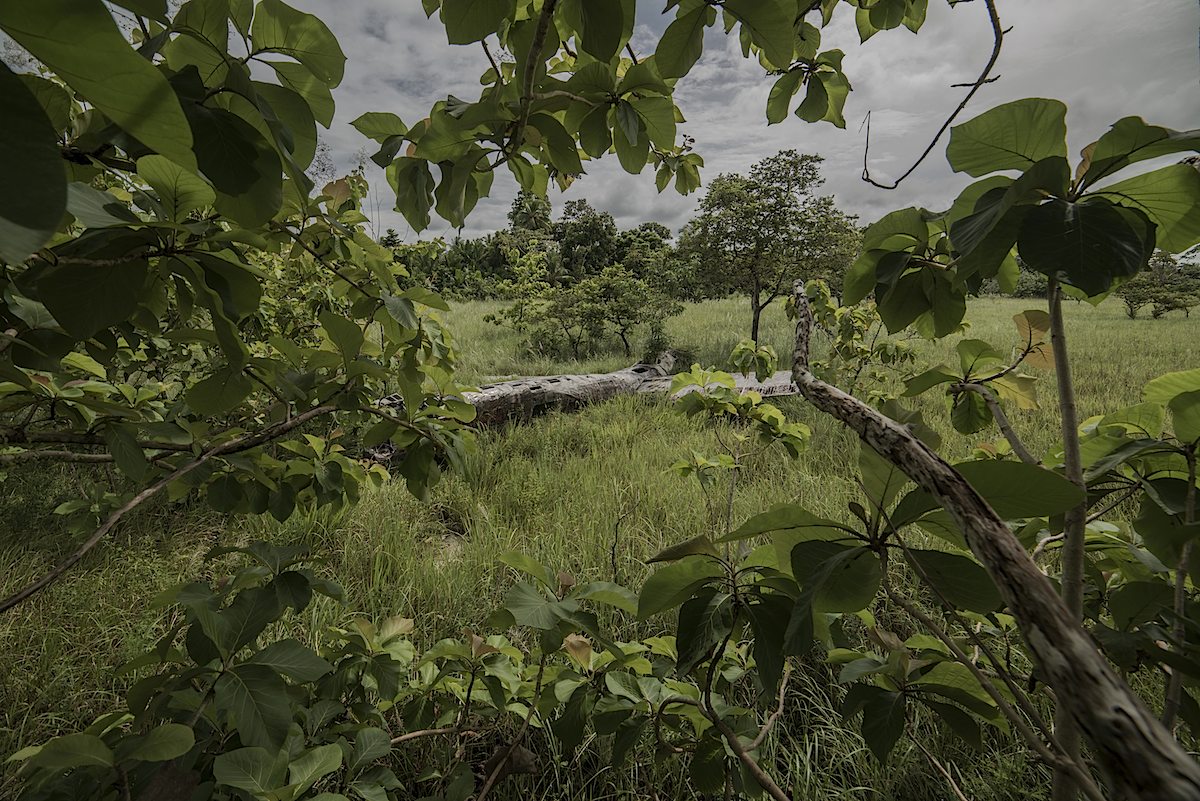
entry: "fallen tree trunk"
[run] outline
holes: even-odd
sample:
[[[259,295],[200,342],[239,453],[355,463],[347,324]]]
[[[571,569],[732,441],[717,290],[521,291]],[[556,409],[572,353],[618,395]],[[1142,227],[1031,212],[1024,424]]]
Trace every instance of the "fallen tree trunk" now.
[[[487,427],[513,420],[524,421],[551,410],[574,411],[585,405],[628,394],[669,394],[673,378],[670,372],[674,365],[674,356],[665,352],[655,364],[637,364],[609,373],[526,377],[482,386],[479,390],[464,393],[462,399],[476,407],[475,426]],[[780,371],[761,383],[753,377],[737,376],[735,380],[741,392],[755,391],[766,397],[798,394],[789,371]],[[380,400],[380,406],[398,406],[402,404],[400,396],[394,395]],[[695,391],[699,387],[687,387],[677,394]]]
[[[798,315],[792,375],[801,394],[815,407],[837,419],[943,505],[964,534],[969,547],[993,579],[1040,668],[1063,705],[1087,737],[1120,798],[1168,801],[1193,801],[1200,798],[1200,764],[1190,756],[1114,670],[1085,630],[1068,610],[1054,587],[996,512],[955,469],[907,429],[861,401],[816,378],[809,370],[809,342],[813,321],[803,283],[797,282],[794,293]]]

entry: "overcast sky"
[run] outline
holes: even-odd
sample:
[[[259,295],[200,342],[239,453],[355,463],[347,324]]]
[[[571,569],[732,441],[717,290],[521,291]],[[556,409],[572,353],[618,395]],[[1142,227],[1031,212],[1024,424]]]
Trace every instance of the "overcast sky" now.
[[[860,46],[849,7],[839,8],[836,22],[823,32],[822,49],[838,47],[847,52],[843,67],[854,87],[845,106],[846,130],[790,118],[772,127],[765,122],[765,102],[772,81],[755,61],[742,59],[736,38],[709,31],[703,58],[680,83],[675,98],[688,122],[679,128],[696,139],[696,149],[707,161],[702,177],[747,170],[751,164],[786,147],[823,155],[827,189],[843,208],[870,222],[892,209],[910,205],[945,208],[969,179],[951,173],[944,159],[944,141],[897,191],[878,190],[860,180],[866,112],[872,112],[871,170],[881,180],[906,170],[965,91],[949,85],[974,80],[990,53],[991,37],[985,5],[977,0],[951,8],[942,0],[930,0],[929,16],[919,36],[902,29],[884,31]],[[1003,0],[998,4],[1003,24],[1009,27],[997,70],[1001,79],[982,88],[960,120],[1009,100],[1033,95],[1066,101],[1072,155],[1122,116],[1141,115],[1150,122],[1176,128],[1200,128],[1200,67],[1197,44],[1200,8],[1195,0]],[[334,93],[338,111],[330,131],[321,131],[340,170],[349,170],[361,148],[373,145],[348,124],[365,111],[393,111],[409,124],[425,116],[431,104],[449,94],[471,100],[478,98],[479,77],[488,65],[479,46],[449,46],[437,20],[426,20],[418,0],[291,0],[298,7],[314,12],[332,28],[348,57],[345,81]],[[677,231],[690,217],[703,190],[687,197],[655,190],[652,169],[629,176],[612,156],[585,163],[588,173],[565,193],[550,188],[556,216],[567,200],[581,197],[612,214],[623,228],[653,219]],[[505,216],[516,190],[512,175],[501,170],[491,193],[468,218],[468,237],[508,225]],[[394,227],[410,241],[416,238],[393,206],[382,172],[370,167],[378,205],[370,211],[382,227]],[[663,3],[645,0],[632,45],[647,53],[670,18],[658,15]],[[426,236],[455,234],[436,217]]]

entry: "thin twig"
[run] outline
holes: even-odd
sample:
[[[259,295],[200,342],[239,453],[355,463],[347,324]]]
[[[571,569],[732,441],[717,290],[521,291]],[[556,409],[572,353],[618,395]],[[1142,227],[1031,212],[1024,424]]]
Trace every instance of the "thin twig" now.
[[[419,730],[406,733],[391,739],[391,744],[394,745],[425,737],[456,733],[460,731],[460,726],[449,726],[440,728]]]
[[[870,115],[868,114],[866,123],[867,139],[864,149],[862,179],[873,186],[884,189],[895,189],[927,158],[950,126],[982,86],[995,80],[990,74],[998,59],[1006,30],[1001,27],[994,0],[984,0],[993,32],[993,46],[991,54],[979,77],[971,85],[963,99],[942,125],[920,156],[900,177],[890,184],[879,183],[870,176],[868,164],[870,129]]]
[[[777,707],[764,723],[755,739],[750,743],[748,750],[756,750],[763,742],[771,729],[782,715],[784,708],[786,693],[791,667],[790,663],[785,662],[779,689]]]
[[[980,396],[986,404],[1002,433],[1016,455],[1026,464],[1039,465],[1039,461],[1026,447],[1015,430],[994,393],[985,385],[971,381],[954,383],[951,387],[951,391],[962,392],[971,392]]]
[[[1070,771],[1076,778],[1080,787],[1091,801],[1104,801],[1104,797],[1076,763],[1052,751],[1008,702],[991,681],[941,626],[915,604],[895,592],[888,581],[885,569],[882,584],[886,595],[898,606],[923,625],[948,647],[956,660],[970,671],[984,691],[989,695],[1005,717],[1015,726],[1022,737],[1047,764]]]
[[[508,747],[485,782],[475,801],[484,801],[489,793],[504,771],[515,750],[521,743],[530,726],[532,718],[536,712],[541,692],[545,666],[547,659],[547,654],[543,653],[540,658],[533,696],[530,703],[530,707],[521,727],[511,741]]]
[[[910,739],[925,756],[937,771],[942,774],[947,781],[954,795],[961,801],[969,801],[962,791],[949,771],[921,742],[919,737],[910,736]]]
[[[491,66],[497,77],[497,86],[504,86],[503,76],[498,66],[496,61],[495,61],[485,40],[481,40],[480,43],[483,50]]]
[[[218,456],[255,447],[285,434],[314,418],[337,411],[337,406],[319,406],[305,412],[288,421],[271,426],[261,431],[239,437],[211,448],[193,460],[184,464],[144,489],[111,514],[92,535],[65,559],[46,574],[0,602],[0,612],[7,611],[56,581],[102,540],[125,515],[136,508],[173,482]]]

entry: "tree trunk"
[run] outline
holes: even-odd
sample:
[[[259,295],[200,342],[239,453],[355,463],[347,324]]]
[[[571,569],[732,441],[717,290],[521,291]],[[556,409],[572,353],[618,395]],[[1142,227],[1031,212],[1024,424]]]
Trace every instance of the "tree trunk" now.
[[[1057,280],[1051,278],[1049,284],[1049,310],[1062,433],[1065,477],[1086,493],[1081,462],[1077,409],[1062,313],[1062,289]],[[1087,505],[1086,498],[1079,505],[1066,512],[1064,519],[1064,539],[1061,554],[1061,595],[1068,610],[1077,623],[1082,623],[1082,615]],[[1078,760],[1080,750],[1080,733],[1069,711],[1060,703],[1055,716],[1055,735],[1065,751],[1074,759]],[[1060,769],[1055,772],[1051,801],[1074,801],[1078,796],[1076,784],[1068,772]]]
[[[1188,754],[1120,678],[1054,588],[1004,522],[970,484],[946,462],[907,429],[861,401],[816,378],[809,370],[809,342],[813,320],[802,282],[797,282],[794,293],[798,317],[793,362],[793,378],[802,395],[819,409],[837,419],[943,505],[963,533],[969,547],[992,577],[1041,671],[1055,692],[1059,704],[1067,710],[1091,743],[1119,798],[1171,801],[1200,800],[1200,764]]]
[[[757,292],[751,298],[752,321],[751,328],[751,339],[757,344],[759,339],[760,323],[762,308],[759,304],[759,297]]]

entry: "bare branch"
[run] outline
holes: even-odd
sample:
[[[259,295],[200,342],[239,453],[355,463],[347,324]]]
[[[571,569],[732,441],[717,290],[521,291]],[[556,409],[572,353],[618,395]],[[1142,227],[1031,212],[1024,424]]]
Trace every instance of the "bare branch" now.
[[[884,189],[895,189],[928,157],[947,130],[982,86],[995,80],[990,74],[998,59],[1006,29],[1002,29],[994,0],[984,0],[993,32],[993,46],[990,57],[976,81],[968,85],[970,89],[958,105],[938,130],[928,145],[918,158],[900,177],[890,184],[880,183],[871,177],[868,164],[870,137],[870,116],[869,112],[866,120],[867,140],[864,147],[862,180],[876,187]]]
[[[56,581],[102,540],[124,516],[151,498],[174,481],[193,471],[217,456],[247,450],[284,435],[314,418],[337,411],[337,407],[328,405],[313,408],[285,422],[270,426],[260,431],[241,436],[210,448],[191,461],[187,462],[148,486],[112,513],[92,535],[65,559],[46,574],[0,602],[0,612],[7,611]]]
[[[523,77],[520,112],[514,126],[507,155],[511,155],[519,148],[530,114],[530,108],[533,98],[537,67],[541,62],[541,53],[558,0],[545,0],[528,54]]]
[[[449,726],[440,728],[420,730],[409,732],[391,739],[391,744],[394,745],[425,737],[456,733],[460,729],[456,726]]]

